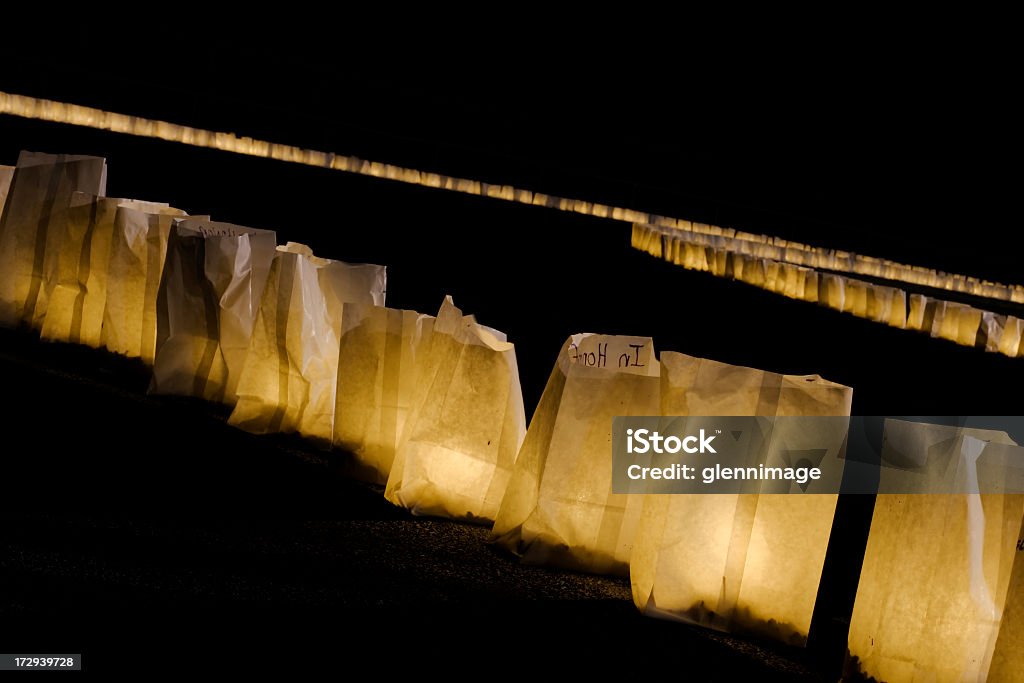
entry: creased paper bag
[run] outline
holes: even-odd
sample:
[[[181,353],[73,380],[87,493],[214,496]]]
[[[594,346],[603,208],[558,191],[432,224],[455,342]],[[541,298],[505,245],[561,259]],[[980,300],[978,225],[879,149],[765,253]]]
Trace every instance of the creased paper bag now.
[[[145,211],[156,211],[167,209],[167,205],[104,197],[97,197],[78,192],[72,195],[69,207],[63,221],[50,227],[61,247],[45,264],[43,283],[39,295],[40,309],[45,310],[40,333],[43,339],[85,344],[97,348],[101,346],[111,247],[115,226],[115,218],[118,207],[122,206]]]
[[[157,338],[151,392],[199,397],[234,405],[236,387],[243,367],[263,291],[275,251],[275,232],[189,218],[177,220],[171,232],[157,299]]]
[[[228,423],[255,433],[295,432],[330,443],[332,438],[338,370],[339,346],[343,318],[347,313],[349,303],[368,305],[385,303],[386,271],[382,265],[352,264],[316,257],[308,247],[294,242],[277,248],[263,296],[242,374],[236,389],[238,400]]]
[[[882,461],[896,465],[882,468],[880,491],[899,478],[920,477],[941,491],[953,481],[963,493],[878,494],[851,620],[844,680],[861,681],[867,678],[888,683],[925,681],[946,682],[1019,680],[1020,669],[1008,676],[989,674],[994,660],[1000,668],[1019,654],[1021,643],[1016,642],[994,659],[995,647],[1000,638],[1024,511],[1024,496],[982,492],[1007,480],[1008,466],[1020,470],[1024,453],[1004,432],[915,423],[887,419],[883,436]],[[899,468],[902,462],[923,467],[923,475]],[[1006,621],[1006,627],[1020,629],[1020,622]],[[1019,597],[1011,596],[1010,604],[1019,604]]]
[[[347,306],[343,323],[338,366],[338,387],[334,431],[334,444],[354,455],[364,477],[382,484],[387,482],[402,434],[416,398],[418,363],[422,364],[429,354],[434,318],[414,311],[393,309],[376,306]]]
[[[523,557],[525,562],[557,565],[597,573],[626,574],[642,502],[641,496],[612,493],[612,417],[658,415],[659,405],[658,365],[651,338],[576,333],[564,343],[532,420],[492,533],[492,539]]]
[[[24,322],[34,325],[38,330],[45,312],[45,303],[37,308],[46,258],[54,259],[60,252],[59,231],[50,229],[51,224],[62,224],[73,192],[79,191],[94,195],[104,195],[106,187],[106,161],[100,157],[53,155],[22,151],[20,155],[0,220],[0,324],[11,326]]]
[[[753,632],[800,646],[806,642],[838,497],[834,494],[762,494],[755,493],[646,495],[630,567],[634,603],[647,615],[684,621],[726,631]],[[853,390],[815,376],[787,376],[666,351],[661,357],[661,414],[669,416],[849,416]],[[836,460],[845,441],[845,422],[832,421],[810,430],[807,424],[775,422],[768,453],[785,448]]]
[[[524,407],[514,347],[504,334],[478,324],[472,316],[464,316],[448,297],[442,305],[434,325],[429,354],[419,372],[416,409],[407,422],[384,493],[388,500],[417,514],[442,516],[484,522],[494,519],[525,432]]]
[[[131,357],[141,358],[148,366],[153,364],[157,332],[156,311],[157,296],[172,224],[176,217],[184,217],[186,212],[170,207],[155,208],[152,212],[137,207],[121,205],[117,208],[108,265],[106,302],[102,330],[103,345],[110,351]]]

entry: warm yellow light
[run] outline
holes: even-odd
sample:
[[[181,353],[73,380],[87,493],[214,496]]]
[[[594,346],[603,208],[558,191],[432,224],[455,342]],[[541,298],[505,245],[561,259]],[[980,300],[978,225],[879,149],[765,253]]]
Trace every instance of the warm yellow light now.
[[[630,564],[630,574],[635,604],[647,615],[695,623],[726,631],[751,631],[794,644],[806,643],[838,496],[834,494],[767,495],[751,494],[646,495]],[[736,415],[849,415],[853,390],[817,377],[785,376],[664,351],[661,358],[660,414],[705,416]],[[840,423],[823,424],[821,432],[779,423],[773,433],[773,448],[824,449],[839,467],[838,457],[846,435]]]
[[[881,494],[877,497],[849,633],[847,680],[871,679],[887,683],[985,681],[1019,680],[1022,622],[1021,561],[1018,550],[1024,506],[1024,495],[933,493],[910,495]],[[886,420],[882,457],[891,462],[912,461],[925,465],[930,479],[942,483],[958,482],[957,489],[972,481],[979,491],[1004,480],[1005,466],[1024,457],[1024,449],[1016,448],[1005,433]],[[900,477],[921,476],[893,468],[882,468],[882,489]]]
[[[116,216],[119,209],[154,212],[169,210],[167,205],[93,196],[77,192],[72,195],[70,205],[61,222],[51,222],[49,228],[60,248],[57,252],[48,252],[44,258],[43,281],[37,300],[36,311],[45,311],[40,333],[43,339],[85,344],[95,348],[100,347],[107,300],[111,250],[116,228]]]
[[[418,367],[428,359],[434,318],[412,311],[390,309],[377,306],[346,306],[340,346],[334,440],[336,446],[353,454],[357,462],[364,470],[361,475],[382,484],[387,482],[405,425],[414,408]]]
[[[505,185],[492,185],[481,181],[457,178],[351,157],[237,136],[231,133],[216,132],[60,102],[0,92],[0,113],[165,140],[241,154],[315,166],[408,183],[634,223],[648,224],[661,233],[678,236],[727,252],[741,253],[795,265],[852,274],[868,275],[1008,301],[1024,302],[1024,287],[997,283],[908,265],[868,256],[811,246],[778,238],[580,200],[557,197]],[[662,257],[660,238],[656,256]]]
[[[386,286],[386,267],[367,264],[351,264],[316,257],[306,245],[289,243],[276,249],[236,392],[238,401],[228,423],[254,433],[299,433],[327,444],[332,442],[341,332],[348,305],[383,305]]]
[[[1020,327],[1016,318],[1003,316],[961,304],[934,299],[917,294],[909,294],[911,310],[907,310],[908,293],[901,288],[878,284],[830,272],[818,272],[812,268],[770,257],[785,258],[794,248],[791,244],[783,248],[743,246],[747,253],[727,251],[737,245],[717,235],[686,235],[650,225],[633,224],[631,242],[634,248],[692,270],[706,271],[720,277],[734,279],[794,299],[817,303],[841,312],[897,328],[921,331],[960,344],[1016,357],[1020,352]],[[951,275],[951,289],[958,291],[976,291],[959,285],[970,280]],[[877,259],[872,259],[871,274],[888,272]],[[940,286],[940,281],[931,277],[929,286]],[[852,255],[846,254],[839,260],[848,262]],[[827,261],[826,266],[835,266],[834,261]]]
[[[273,231],[261,230],[195,218],[177,219],[171,231],[157,298],[157,336],[151,392],[199,397],[233,405],[236,399],[235,390],[243,369],[258,311],[261,294],[264,290],[275,251],[276,235]]]
[[[626,574],[642,503],[640,496],[612,493],[611,436],[613,416],[658,415],[659,373],[652,339],[641,337],[577,334],[569,338],[562,348],[533,417],[491,536],[530,563],[559,565],[590,572]]]
[[[185,216],[185,212],[167,206],[150,212],[122,205],[117,208],[108,269],[106,302],[102,330],[103,345],[110,351],[131,357],[141,358],[148,366],[153,364],[157,332],[157,318],[156,313],[157,295],[173,219]]]
[[[442,305],[431,332],[429,350],[417,370],[415,408],[407,420],[384,493],[388,500],[417,514],[449,517],[485,523],[495,518],[525,431],[525,416],[514,346],[498,331],[479,325],[472,316],[464,316],[448,297]]]

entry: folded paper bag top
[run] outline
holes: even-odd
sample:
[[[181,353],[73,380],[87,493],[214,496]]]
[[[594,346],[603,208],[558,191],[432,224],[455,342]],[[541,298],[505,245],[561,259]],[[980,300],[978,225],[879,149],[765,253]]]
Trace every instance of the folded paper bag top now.
[[[522,556],[525,562],[557,565],[598,573],[626,573],[640,510],[641,497],[612,493],[612,417],[659,414],[659,369],[651,338],[577,333],[565,341],[532,419],[492,533],[492,539]]]
[[[243,368],[261,299],[275,252],[276,236],[274,232],[193,218],[176,219],[170,236],[157,299],[157,338],[151,392],[193,396],[234,405],[235,389]]]
[[[254,433],[297,432],[328,444],[332,441],[336,399],[340,340],[344,317],[349,316],[350,305],[383,305],[385,296],[386,270],[382,265],[352,264],[316,257],[306,245],[290,242],[277,248],[263,295],[243,371],[236,390],[238,401],[228,423]]]
[[[484,523],[494,519],[525,432],[524,408],[514,346],[498,331],[479,325],[472,316],[465,316],[447,296],[433,324],[429,350],[417,364],[415,409],[407,420],[384,493],[391,503],[411,509],[414,514],[444,516]]]
[[[79,191],[98,196],[106,192],[106,161],[98,157],[43,154],[23,151],[19,156],[0,218],[0,324],[14,326],[24,322],[40,328],[45,311],[45,301],[36,310],[44,275],[44,265],[49,254],[51,259],[60,253],[62,231],[49,229],[64,222],[73,192]]]

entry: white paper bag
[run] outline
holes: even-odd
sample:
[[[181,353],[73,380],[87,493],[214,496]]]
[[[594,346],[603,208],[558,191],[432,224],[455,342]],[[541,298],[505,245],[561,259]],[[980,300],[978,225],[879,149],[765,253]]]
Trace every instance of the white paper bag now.
[[[647,615],[695,623],[720,630],[755,633],[801,646],[806,642],[838,496],[834,494],[687,494],[646,496],[630,568],[634,603]],[[789,376],[668,352],[661,355],[661,415],[750,416],[849,415],[853,390],[815,376]],[[836,458],[845,440],[845,427],[837,421],[824,424],[813,434],[806,425],[777,422],[772,435],[772,446],[826,451],[825,457]]]
[[[343,322],[338,369],[338,384],[334,432],[334,445],[351,453],[362,470],[361,476],[381,484],[387,482],[405,425],[414,407],[417,391],[418,364],[423,364],[429,354],[434,318],[414,311],[390,309],[377,306],[347,306]]]
[[[882,494],[877,496],[850,627],[845,680],[871,679],[892,683],[919,681],[949,682],[997,680],[1013,680],[1022,673],[1018,669],[1009,677],[988,677],[1002,625],[1024,512],[1024,496],[986,493],[942,493]],[[924,475],[891,467],[882,467],[882,491],[895,480],[916,477],[943,486],[955,481],[960,490],[986,491],[988,486],[1005,481],[1006,471],[1001,465],[1024,459],[1024,449],[1016,448],[1006,433],[886,420],[882,456],[886,463],[912,462],[924,466]],[[1019,659],[1020,641],[1000,653],[1000,659]],[[1012,628],[1020,629],[1020,622],[1006,622]],[[1009,603],[1019,605],[1019,597],[1013,596]]]
[[[109,261],[117,208],[121,206],[150,211],[165,209],[167,205],[93,196],[78,192],[72,195],[64,221],[50,226],[55,239],[61,246],[44,265],[43,283],[37,301],[37,310],[45,310],[40,333],[43,339],[85,344],[97,348],[101,345],[101,336],[106,302]]]
[[[117,209],[108,265],[107,292],[102,331],[103,344],[110,351],[131,357],[141,358],[148,366],[153,364],[157,332],[156,312],[157,295],[167,250],[169,236],[174,218],[185,216],[185,212],[169,207],[148,211],[122,205]]]
[[[37,309],[47,253],[52,260],[60,253],[59,232],[50,230],[50,225],[63,222],[73,192],[79,191],[94,195],[104,195],[106,187],[106,161],[100,157],[50,155],[23,151],[20,155],[0,221],[0,324],[11,326],[24,322],[40,327],[45,313],[45,304]]]
[[[157,338],[151,392],[194,396],[234,405],[235,391],[245,360],[263,291],[275,251],[275,232],[189,218],[177,220],[171,232],[157,300]]]
[[[316,257],[308,247],[294,242],[277,248],[263,296],[241,378],[236,389],[238,401],[228,423],[254,433],[297,432],[330,444],[332,438],[338,370],[339,343],[346,304],[383,305],[385,296],[386,272],[382,265],[351,264]]]
[[[641,506],[641,497],[612,493],[612,418],[616,416],[638,416],[659,414],[659,370],[651,339],[643,337],[579,334],[571,336],[561,349],[531,423],[493,530],[492,539],[522,556],[525,562],[559,565],[597,573],[626,574]]]
[[[419,390],[414,414],[409,418],[390,473],[385,494],[388,500],[417,514],[442,516],[484,522],[494,519],[525,432],[524,408],[514,346],[499,332],[478,324],[472,316],[463,316],[448,297],[442,305],[433,328],[429,355],[418,374]]]

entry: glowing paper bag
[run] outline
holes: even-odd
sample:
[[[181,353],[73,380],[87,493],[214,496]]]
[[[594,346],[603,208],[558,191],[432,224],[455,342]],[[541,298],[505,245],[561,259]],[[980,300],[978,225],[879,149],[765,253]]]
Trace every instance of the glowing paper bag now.
[[[658,415],[659,397],[658,365],[651,338],[623,336],[579,334],[571,336],[561,349],[531,423],[493,530],[491,538],[523,557],[525,562],[558,565],[598,573],[626,574],[642,503],[641,497],[612,493],[612,417]]]
[[[44,264],[44,276],[37,303],[37,310],[46,310],[41,325],[41,335],[43,339],[85,344],[97,348],[101,345],[101,336],[107,293],[108,267],[117,209],[122,206],[151,211],[166,208],[166,205],[95,196],[77,192],[73,196],[63,222],[49,226],[61,248]]]
[[[1024,331],[1024,320],[1013,316],[1008,316],[1005,320],[1001,336],[999,338],[998,351],[1003,354],[1012,357],[1020,355],[1024,355],[1024,345],[1021,345],[1021,338]]]
[[[877,496],[850,627],[844,680],[874,680],[890,683],[928,680],[937,683],[960,681],[1015,680],[1019,670],[1009,677],[988,676],[1001,629],[1024,511],[1024,495],[981,493],[919,493],[906,495],[883,493]],[[923,477],[927,490],[948,490],[952,482],[961,491],[989,491],[1007,481],[1008,466],[1022,467],[1024,449],[1016,448],[1005,433],[886,420],[882,451],[883,461],[897,466],[882,468],[880,491],[899,478]],[[898,469],[902,462],[925,466],[923,475]],[[1019,658],[1019,654],[1001,649],[999,660]],[[1006,623],[1012,629],[1020,629],[1020,622]],[[1010,649],[1019,652],[1019,640]],[[1010,604],[1019,604],[1015,595]]]
[[[749,631],[801,646],[806,642],[838,496],[834,494],[688,494],[646,496],[630,568],[634,602],[645,615],[681,620],[725,631]],[[661,415],[734,416],[850,415],[852,389],[814,376],[788,376],[667,352],[661,358]],[[777,421],[770,446],[837,458],[845,439],[845,427],[838,421],[824,422],[819,430]]]
[[[103,345],[110,351],[131,357],[138,357],[151,366],[154,360],[157,331],[156,314],[157,296],[170,232],[174,218],[184,216],[185,212],[169,207],[162,207],[149,211],[130,205],[120,205],[116,212],[107,273],[106,301],[102,330]]]
[[[1007,593],[1007,598],[1002,617],[1000,631],[996,644],[988,679],[994,681],[1013,680],[1024,672],[1024,648],[1020,647],[1024,639],[1024,527],[1022,527],[1021,536],[1017,541],[1016,552]]]
[[[472,316],[463,316],[448,297],[442,305],[431,336],[430,353],[418,375],[419,390],[414,414],[409,418],[388,479],[385,495],[391,503],[411,509],[414,514],[433,515],[480,521],[494,520],[525,431],[524,409],[514,346],[499,332],[479,325]]]
[[[22,321],[40,326],[46,306],[36,307],[43,281],[44,263],[49,253],[53,259],[62,248],[57,239],[58,231],[50,231],[50,225],[62,223],[69,207],[72,193],[79,191],[94,195],[106,194],[106,162],[103,158],[79,156],[49,155],[22,151],[20,155],[0,220],[0,324],[12,326]]]
[[[177,220],[171,232],[157,299],[157,335],[151,392],[194,396],[230,404],[235,403],[235,391],[245,360],[263,291],[275,251],[275,232],[191,218]]]
[[[404,427],[413,409],[417,393],[417,361],[422,364],[429,353],[434,318],[412,311],[391,309],[377,306],[347,306],[343,322],[338,368],[338,383],[333,444],[353,454],[365,477],[383,485],[387,482]]]
[[[819,281],[819,303],[835,310],[842,311],[848,309],[845,300],[846,279],[841,276],[828,273],[823,273]]]
[[[300,244],[291,243],[278,247],[269,274],[242,374],[237,386],[237,403],[228,423],[254,433],[295,432],[330,443],[332,438],[338,370],[339,346],[343,319],[350,303],[368,305],[385,303],[386,274],[384,266],[346,263],[315,257],[309,248]]]

